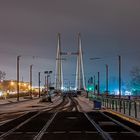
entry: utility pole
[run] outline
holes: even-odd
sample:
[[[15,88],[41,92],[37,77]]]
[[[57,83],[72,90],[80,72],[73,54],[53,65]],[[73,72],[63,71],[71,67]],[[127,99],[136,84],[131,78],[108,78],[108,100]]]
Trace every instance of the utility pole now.
[[[69,80],[69,92],[71,88],[71,84]]]
[[[87,80],[85,76],[85,90],[87,90]]]
[[[47,76],[45,74],[45,83],[44,81],[45,87],[45,93],[46,95],[47,85],[47,81],[46,83],[47,79]]]
[[[106,92],[108,95],[108,65],[106,63]]]
[[[40,97],[40,82],[41,84],[40,76],[41,72],[39,72],[38,75],[38,80],[39,92],[39,99]]]
[[[95,90],[96,83],[95,74],[94,76],[94,94],[95,96],[95,92],[96,88]]]
[[[47,77],[45,75],[45,87],[46,87],[46,78],[47,78],[47,93],[48,95],[49,82],[48,78],[49,78],[51,73],[53,72],[51,71],[45,71],[44,74],[47,74]],[[51,84],[51,81],[50,82]],[[46,89],[46,88],[45,88],[45,89]]]
[[[98,93],[96,94],[100,95],[100,72],[98,72]]]
[[[119,98],[121,98],[121,56],[118,56],[119,66]]]
[[[47,93],[48,95],[49,87],[49,79],[48,79],[50,75],[47,75]]]
[[[19,101],[19,61],[21,56],[17,56],[17,101]]]
[[[30,97],[32,97],[32,69],[33,65],[30,65]]]

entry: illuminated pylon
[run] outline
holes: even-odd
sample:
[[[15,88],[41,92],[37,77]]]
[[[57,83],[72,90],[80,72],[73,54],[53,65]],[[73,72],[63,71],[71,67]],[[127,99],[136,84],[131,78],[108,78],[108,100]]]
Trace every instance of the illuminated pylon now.
[[[56,87],[54,87],[58,90],[61,90],[63,86],[63,78],[62,69],[62,65],[61,50],[61,37],[60,33],[58,33],[57,38],[58,42],[57,43],[57,49],[56,64],[56,76],[55,81]]]
[[[55,77],[56,89],[58,90],[62,90],[63,88],[63,79],[62,64],[62,59],[63,61],[62,56],[65,55],[65,56],[69,55],[67,56],[71,55],[75,55],[77,56],[77,60],[76,75],[76,79],[75,88],[78,90],[82,89],[86,89],[85,86],[84,72],[83,63],[83,55],[81,45],[81,36],[79,32],[78,37],[78,51],[76,52],[62,52],[61,49],[61,40],[60,33],[58,33],[58,38],[57,49],[56,64],[56,79]]]
[[[78,37],[78,47],[77,60],[76,75],[76,84],[75,82],[76,85],[75,86],[77,90],[79,90],[83,88],[84,89],[86,89],[85,86],[84,72],[83,63],[83,55],[81,45],[81,36],[79,32]]]

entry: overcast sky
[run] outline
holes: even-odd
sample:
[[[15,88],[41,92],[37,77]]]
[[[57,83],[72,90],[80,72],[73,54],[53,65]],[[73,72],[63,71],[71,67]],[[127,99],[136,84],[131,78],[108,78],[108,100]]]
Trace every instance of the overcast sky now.
[[[82,38],[82,46],[84,54],[84,62],[85,74],[87,78],[97,73],[97,71],[101,71],[102,79],[104,79],[104,69],[106,62],[110,67],[110,78],[116,76],[117,78],[117,55],[122,55],[122,65],[123,79],[127,81],[130,69],[134,66],[140,66],[139,60],[140,56],[140,0],[0,0],[0,69],[7,72],[7,79],[16,79],[16,55],[22,55],[20,62],[21,66],[21,77],[23,76],[26,81],[28,80],[29,66],[30,64],[34,64],[34,81],[37,81],[37,71],[51,70],[55,71],[55,64],[57,41],[57,33],[60,32],[62,37],[62,47],[63,51],[68,51],[73,52],[77,51],[77,42],[76,37],[78,32],[81,32]],[[76,70],[76,58],[68,57],[64,64],[63,63],[65,76],[64,78],[74,82],[75,78],[70,75],[75,75],[75,69],[70,66],[75,66]],[[91,57],[100,57],[103,59],[95,62],[90,60]]]

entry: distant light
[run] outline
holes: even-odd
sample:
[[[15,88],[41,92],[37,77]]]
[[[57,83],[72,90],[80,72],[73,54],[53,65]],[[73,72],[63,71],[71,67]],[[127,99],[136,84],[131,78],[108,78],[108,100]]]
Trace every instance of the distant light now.
[[[125,91],[125,95],[132,95],[132,92],[129,91]]]
[[[12,80],[10,84],[13,86],[14,84],[14,82]]]
[[[91,86],[89,89],[90,90],[92,90]]]
[[[76,86],[74,89],[75,90],[77,90]]]
[[[119,90],[117,89],[114,90],[115,95],[119,95]]]
[[[27,86],[26,82],[25,84],[24,82],[24,86]]]
[[[133,88],[132,91],[136,92],[135,91],[137,90]]]
[[[29,84],[28,88],[30,91],[31,88]]]

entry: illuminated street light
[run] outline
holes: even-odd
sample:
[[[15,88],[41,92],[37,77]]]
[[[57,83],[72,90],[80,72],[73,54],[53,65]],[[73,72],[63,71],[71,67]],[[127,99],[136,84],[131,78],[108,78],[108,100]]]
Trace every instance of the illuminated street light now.
[[[12,80],[10,84],[12,87],[14,84],[14,82]]]
[[[27,85],[25,82],[24,84],[25,88]]]

